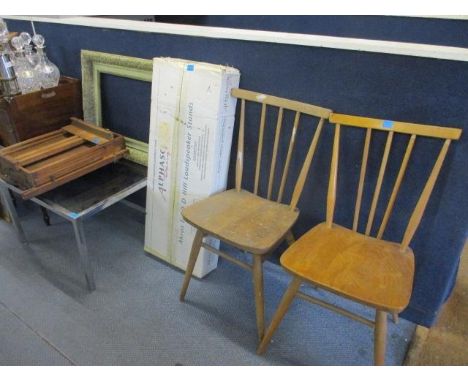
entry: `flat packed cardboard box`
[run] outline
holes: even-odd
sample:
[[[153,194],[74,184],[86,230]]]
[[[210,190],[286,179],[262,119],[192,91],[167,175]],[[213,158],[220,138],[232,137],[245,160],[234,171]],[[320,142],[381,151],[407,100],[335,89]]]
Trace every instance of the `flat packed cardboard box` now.
[[[236,105],[236,99],[230,95],[231,89],[239,85],[240,74],[238,70],[230,67],[169,58],[155,58],[153,67],[152,100],[150,128],[150,139],[145,250],[181,269],[185,269],[196,229],[183,220],[180,212],[186,206],[215,193],[225,190],[226,186]],[[217,267],[217,256],[202,249],[193,273],[198,277],[202,277]],[[218,247],[219,241],[207,238],[211,245]]]

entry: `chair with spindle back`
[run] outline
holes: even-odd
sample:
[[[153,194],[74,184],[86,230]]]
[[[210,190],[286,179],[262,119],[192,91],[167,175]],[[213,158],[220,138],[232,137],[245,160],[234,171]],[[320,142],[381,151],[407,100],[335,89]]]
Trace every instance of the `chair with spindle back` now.
[[[291,245],[283,254],[280,259],[282,266],[294,276],[283,297],[268,329],[258,349],[259,354],[264,352],[272,336],[295,297],[317,304],[374,328],[374,364],[384,365],[385,354],[387,313],[398,314],[408,305],[412,290],[414,267],[414,255],[409,245],[420,222],[449,147],[451,141],[460,139],[461,129],[397,122],[331,113],[330,122],[336,124],[331,162],[331,166],[327,198],[326,221],[314,227]],[[392,213],[417,137],[426,137],[444,139],[440,152],[412,212],[401,242],[384,241],[382,237]],[[362,128],[366,129],[352,230],[333,223],[336,197],[340,140],[340,131],[343,126]],[[358,229],[372,130],[387,131],[387,137],[373,195],[367,222],[364,233],[359,233]],[[374,220],[393,139],[398,132],[410,136],[376,237],[371,236]],[[299,291],[302,282],[307,282],[316,287],[322,288],[375,309],[375,322]]]
[[[184,300],[193,270],[201,247],[253,272],[257,327],[259,339],[263,338],[264,328],[263,266],[264,259],[285,239],[291,244],[294,240],[290,230],[297,219],[299,214],[297,206],[317,145],[324,122],[332,111],[317,106],[240,89],[233,89],[231,95],[241,100],[241,108],[236,169],[235,188],[214,195],[185,208],[182,212],[183,218],[197,229],[190,255],[179,300]],[[253,194],[242,188],[244,157],[244,138],[246,107],[247,101],[261,104],[261,112]],[[301,115],[306,115],[318,118],[318,124],[310,144],[292,194],[290,204],[283,204],[284,194]],[[263,141],[268,107],[278,108],[278,113],[269,176],[268,189],[266,198],[259,196],[259,184],[263,147]],[[287,110],[295,112],[295,117],[285,162],[283,167],[281,180],[276,200],[272,200],[275,170],[284,114]],[[252,255],[253,259],[252,264],[241,261],[203,242],[204,236],[212,236]],[[314,126],[303,126],[303,128],[310,128]]]

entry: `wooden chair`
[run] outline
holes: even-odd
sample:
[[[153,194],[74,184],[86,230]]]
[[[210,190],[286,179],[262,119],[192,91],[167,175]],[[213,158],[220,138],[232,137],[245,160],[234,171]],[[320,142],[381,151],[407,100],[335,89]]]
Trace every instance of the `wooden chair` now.
[[[388,121],[337,114],[332,114],[329,122],[336,123],[327,198],[326,221],[311,229],[286,250],[280,260],[283,267],[294,276],[289,285],[258,349],[259,354],[263,353],[295,296],[342,314],[374,328],[374,364],[384,365],[386,339],[387,312],[397,314],[408,305],[412,290],[414,267],[414,259],[413,252],[409,246],[422,217],[452,139],[457,141],[462,133],[460,129]],[[390,217],[408,165],[417,136],[445,139],[442,147],[408,222],[401,243],[385,241],[382,237]],[[341,124],[366,129],[352,230],[333,223],[336,196]],[[371,137],[373,130],[387,131],[387,137],[364,234],[357,232],[363,194]],[[397,132],[409,135],[408,143],[379,228],[375,238],[370,236],[373,225],[393,138]],[[299,288],[303,281],[376,309],[375,322],[301,292]]]
[[[259,338],[263,338],[264,328],[263,267],[263,260],[286,238],[291,244],[294,239],[290,230],[300,214],[296,206],[299,200],[316,148],[324,122],[332,111],[316,106],[241,89],[232,89],[232,95],[241,100],[241,108],[236,169],[236,188],[216,194],[185,208],[182,212],[183,218],[197,229],[190,255],[180,296],[180,301],[184,299],[199,252],[202,247],[245,269],[252,271],[255,296],[257,328]],[[246,100],[262,104],[261,111],[253,193],[242,189],[244,154],[244,140]],[[300,119],[303,114],[320,118],[304,161],[289,204],[282,204],[286,182],[293,153]],[[268,190],[266,198],[260,197],[258,194],[267,107],[279,108],[269,174]],[[295,112],[295,117],[278,193],[276,200],[272,200],[275,170],[284,114],[287,109]],[[252,264],[245,263],[212,247],[201,240],[207,235],[212,236],[252,255],[253,259]],[[313,126],[304,126],[305,129]]]

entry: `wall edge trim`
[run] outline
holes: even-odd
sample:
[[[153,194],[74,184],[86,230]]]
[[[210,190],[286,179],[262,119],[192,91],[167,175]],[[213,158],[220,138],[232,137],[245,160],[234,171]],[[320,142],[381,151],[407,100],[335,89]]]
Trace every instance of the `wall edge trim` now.
[[[220,27],[198,26],[129,20],[113,19],[93,17],[77,16],[42,17],[38,16],[0,16],[6,19],[41,22],[92,27],[135,31],[140,32],[187,36],[260,42],[316,47],[390,54],[468,62],[468,49],[459,47],[390,41],[318,35],[282,32],[241,29]]]

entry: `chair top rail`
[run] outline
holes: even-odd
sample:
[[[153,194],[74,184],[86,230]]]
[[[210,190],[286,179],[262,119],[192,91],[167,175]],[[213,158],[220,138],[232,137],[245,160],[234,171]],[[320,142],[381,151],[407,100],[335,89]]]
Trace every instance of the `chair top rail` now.
[[[231,95],[237,98],[245,99],[245,100],[282,108],[297,111],[305,114],[328,119],[332,111],[328,109],[310,104],[269,95],[238,88],[233,88],[231,91]]]
[[[336,113],[331,113],[329,122],[338,124],[356,127],[368,128],[385,131],[392,131],[400,133],[411,134],[422,136],[455,140],[459,139],[462,133],[462,129],[450,127],[445,127],[430,125],[418,124],[370,118]]]

